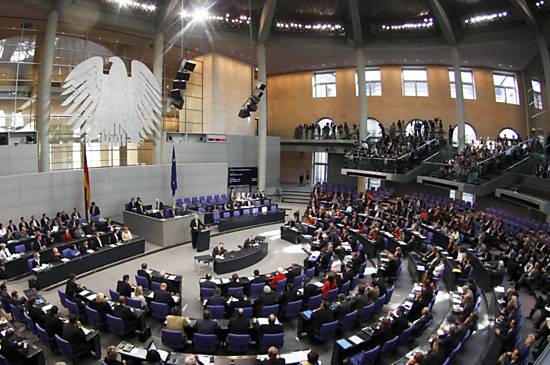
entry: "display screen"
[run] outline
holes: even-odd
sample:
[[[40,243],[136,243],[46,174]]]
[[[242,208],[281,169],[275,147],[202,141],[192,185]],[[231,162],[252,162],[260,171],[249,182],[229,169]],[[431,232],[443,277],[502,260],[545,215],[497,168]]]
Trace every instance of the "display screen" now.
[[[257,167],[228,167],[228,186],[251,185],[257,185],[258,174]]]

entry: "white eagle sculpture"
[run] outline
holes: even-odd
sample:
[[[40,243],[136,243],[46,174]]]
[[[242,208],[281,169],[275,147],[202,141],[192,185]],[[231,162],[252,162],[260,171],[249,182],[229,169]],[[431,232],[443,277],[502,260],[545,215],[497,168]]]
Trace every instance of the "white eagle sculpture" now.
[[[119,57],[110,57],[111,66],[108,74],[103,73],[104,65],[102,57],[96,56],[88,59],[75,67],[66,78],[63,85],[64,90],[62,96],[69,95],[61,106],[71,105],[64,114],[70,117],[69,123],[74,130],[80,130],[80,136],[84,135],[87,142],[98,140],[103,143],[115,146],[126,145],[128,140],[142,145],[144,139],[156,132],[161,120],[161,89],[160,82],[143,63],[133,60],[131,64],[131,76],[129,77],[124,63]]]

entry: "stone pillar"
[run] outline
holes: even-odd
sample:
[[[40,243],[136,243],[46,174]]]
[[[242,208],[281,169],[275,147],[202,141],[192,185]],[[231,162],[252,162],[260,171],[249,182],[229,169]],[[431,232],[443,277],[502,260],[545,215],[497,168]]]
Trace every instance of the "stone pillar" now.
[[[368,134],[367,124],[368,122],[368,111],[366,90],[365,71],[365,61],[364,52],[363,48],[355,48],[356,64],[356,68],[358,84],[359,110],[359,136],[361,141],[366,138]]]
[[[163,110],[164,106],[162,99],[163,93],[164,92],[163,85],[163,73],[164,51],[164,37],[162,33],[157,33],[154,38],[154,51],[153,66],[153,73],[160,83],[161,87],[161,103],[162,107],[161,110]],[[162,112],[160,124],[153,138],[154,149],[153,152],[153,160],[154,164],[163,164],[162,152],[162,148],[163,140],[162,132],[164,128],[164,113]]]
[[[458,147],[459,151],[463,149],[465,145],[465,116],[464,105],[463,88],[461,76],[461,72],[460,61],[459,57],[458,48],[455,46],[451,48],[451,55],[452,61],[455,80],[456,102],[456,121],[458,132]]]
[[[267,93],[269,88],[267,86],[258,106],[258,188],[263,191],[266,187],[267,139]],[[266,83],[267,79],[266,74],[266,48],[265,44],[257,44],[257,51],[258,81]]]
[[[41,57],[38,61],[40,63],[39,72],[39,81],[37,97],[38,121],[39,172],[45,172],[50,171],[50,151],[49,130],[50,116],[51,94],[51,85],[53,68],[55,40],[59,15],[57,10],[52,10],[48,15],[46,30],[42,44]]]
[[[537,34],[537,45],[539,50],[541,61],[543,67],[544,79],[544,87],[546,94],[546,99],[543,103],[543,110],[549,110],[550,106],[550,57],[547,44],[545,38],[543,34]],[[528,128],[527,136],[530,136],[531,131]],[[529,116],[528,119],[528,124],[527,129],[529,126]],[[525,82],[528,83],[527,79]]]

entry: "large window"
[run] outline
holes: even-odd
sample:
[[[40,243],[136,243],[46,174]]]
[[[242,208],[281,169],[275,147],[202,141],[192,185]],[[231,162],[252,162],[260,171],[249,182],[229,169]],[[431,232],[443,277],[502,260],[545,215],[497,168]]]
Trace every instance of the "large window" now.
[[[423,120],[417,119],[413,119],[406,125],[405,130],[406,135],[419,135],[417,134],[423,135],[424,133],[425,124]]]
[[[461,70],[461,75],[463,94],[463,99],[475,100],[476,98],[475,86],[473,72],[469,70]],[[450,89],[451,98],[456,98],[456,94],[455,75],[454,70],[450,69],[449,71]]]
[[[519,99],[517,81],[515,75],[511,73],[497,72],[493,72],[493,79],[495,91],[495,96],[496,102],[501,103],[505,103],[510,104],[519,105]]]
[[[465,123],[465,143],[468,144],[474,144],[477,139],[477,134],[475,130],[469,123]],[[455,126],[453,130],[452,139],[452,145],[454,146],[458,146],[458,126]]]
[[[368,118],[367,123],[367,135],[370,136],[377,137],[381,137],[382,135],[382,127],[379,121],[373,118]]]
[[[334,123],[332,119],[328,118],[323,118],[317,122],[317,124],[320,128],[320,130],[319,128],[320,134],[316,135],[317,138],[327,138],[333,134],[333,127],[335,123]]]
[[[402,78],[403,96],[418,96],[425,97],[429,96],[428,89],[427,70],[424,68],[402,68]]]
[[[328,167],[328,152],[314,152],[313,161],[313,179],[312,183],[314,184],[319,183],[323,183],[327,181]]]
[[[382,96],[381,73],[380,68],[366,68],[365,71],[366,93],[367,96]],[[358,78],[356,72],[355,77],[355,85],[356,95],[358,95]]]
[[[519,138],[519,136],[517,132],[514,129],[510,128],[505,128],[500,131],[499,136],[501,138],[511,139],[515,139]]]
[[[535,80],[531,80],[532,94],[532,98],[533,98],[532,102],[533,106],[537,109],[543,109],[542,98],[542,89],[541,84],[539,81]]]
[[[335,71],[324,71],[322,72],[315,72],[312,79],[312,89],[313,97],[315,98],[336,97],[336,75]]]

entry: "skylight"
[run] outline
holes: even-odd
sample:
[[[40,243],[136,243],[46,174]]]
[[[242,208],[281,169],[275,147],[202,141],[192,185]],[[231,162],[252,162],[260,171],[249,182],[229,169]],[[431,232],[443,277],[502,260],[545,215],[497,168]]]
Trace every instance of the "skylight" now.
[[[276,27],[278,31],[285,32],[302,32],[306,33],[311,32],[339,33],[345,33],[345,29],[341,24],[333,23],[306,23],[291,21],[281,20],[276,21]]]
[[[433,29],[435,25],[434,23],[434,19],[430,17],[426,17],[419,21],[414,21],[398,23],[381,24],[378,29],[385,32],[392,31],[411,31],[426,30]]]
[[[143,1],[129,0],[104,0],[106,1],[113,4],[118,4],[120,8],[125,8],[136,9],[141,10],[147,12],[154,12],[157,10],[157,6],[154,4],[150,2]]]
[[[465,25],[472,25],[485,24],[500,21],[504,19],[509,17],[510,15],[507,10],[491,13],[475,15],[465,19],[463,21]]]

